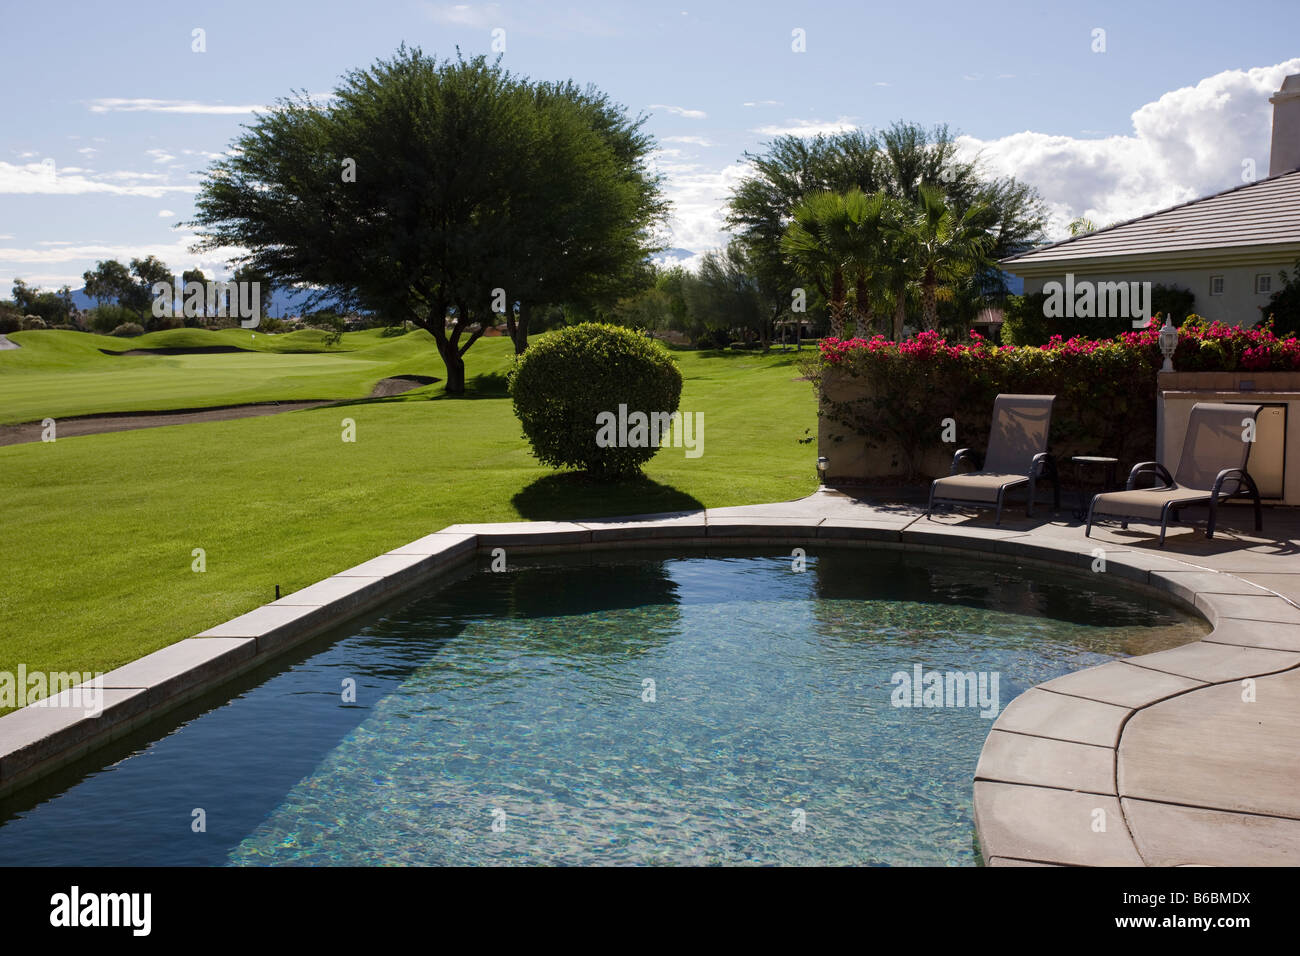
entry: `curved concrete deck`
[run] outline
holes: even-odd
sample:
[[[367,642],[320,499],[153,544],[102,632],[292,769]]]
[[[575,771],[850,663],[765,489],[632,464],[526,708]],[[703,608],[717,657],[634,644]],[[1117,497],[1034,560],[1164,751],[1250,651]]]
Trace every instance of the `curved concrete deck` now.
[[[28,707],[0,718],[0,794],[26,785],[342,621],[498,546],[524,551],[614,548],[670,542],[684,546],[727,543],[897,548],[985,555],[1018,562],[1066,565],[1083,574],[1106,573],[1192,606],[1215,626],[1202,641],[1066,675],[1031,689],[1010,703],[997,719],[984,746],[974,781],[975,822],[985,860],[994,865],[1288,865],[1300,862],[1300,524],[1297,513],[1274,509],[1265,520],[1270,538],[1233,532],[1235,511],[1226,512],[1218,538],[1206,542],[1200,531],[1180,525],[1161,551],[1143,525],[1084,537],[1079,524],[1009,515],[995,528],[987,516],[922,519],[916,506],[863,501],[825,490],[799,501],[677,514],[572,522],[529,522],[450,526],[117,669],[103,678],[103,713],[90,717],[71,706]],[[1105,572],[1092,571],[1097,553],[1105,556]]]

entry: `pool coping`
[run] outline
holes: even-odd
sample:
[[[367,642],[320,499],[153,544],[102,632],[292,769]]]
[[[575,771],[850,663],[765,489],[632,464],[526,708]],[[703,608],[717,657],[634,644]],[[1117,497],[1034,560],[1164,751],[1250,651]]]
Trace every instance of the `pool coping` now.
[[[1035,686],[1009,703],[994,721],[974,774],[974,817],[981,853],[990,865],[1211,865],[1241,860],[1277,865],[1300,864],[1300,810],[1253,805],[1237,791],[1238,779],[1190,781],[1180,789],[1184,774],[1169,772],[1168,760],[1208,734],[1214,748],[1212,720],[1235,719],[1224,699],[1239,681],[1300,674],[1300,607],[1286,596],[1248,580],[1250,573],[1213,570],[1191,559],[1092,540],[1035,535],[1036,528],[982,527],[921,520],[918,509],[856,509],[850,518],[819,507],[822,491],[795,502],[610,519],[451,525],[102,675],[103,713],[86,715],[72,689],[0,717],[0,797],[17,791],[353,617],[501,547],[509,554],[621,549],[668,544],[691,547],[728,545],[861,547],[969,555],[977,551],[1005,560],[1096,573],[1096,562],[1127,584],[1182,605],[1208,620],[1214,630],[1197,642],[1072,673]],[[1300,778],[1300,759],[1285,709],[1281,720],[1248,742],[1256,751],[1290,754],[1289,778]]]

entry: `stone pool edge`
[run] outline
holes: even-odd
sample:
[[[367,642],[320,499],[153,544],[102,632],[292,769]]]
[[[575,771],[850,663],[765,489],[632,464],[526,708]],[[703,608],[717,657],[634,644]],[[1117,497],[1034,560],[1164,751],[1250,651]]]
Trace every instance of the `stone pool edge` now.
[[[21,789],[339,624],[499,547],[521,553],[638,547],[653,544],[870,547],[959,554],[982,552],[1001,559],[1090,570],[1099,542],[1063,540],[1005,528],[984,528],[920,521],[914,512],[845,518],[816,515],[772,505],[596,520],[452,525],[111,671],[103,677],[103,713],[93,717],[72,706],[71,690],[52,698],[61,706],[35,704],[0,717],[0,797]],[[1187,607],[1209,621],[1214,630],[1198,642],[1065,675],[1032,688],[1007,705],[992,726],[974,775],[974,823],[984,861],[993,865],[1146,865],[1129,818],[1135,797],[1122,784],[1121,755],[1125,729],[1137,714],[1186,694],[1300,667],[1300,611],[1287,598],[1241,577],[1162,554],[1105,546],[1106,572]],[[1157,854],[1162,860],[1179,858],[1166,837]],[[1192,801],[1173,800],[1175,807],[1214,810]]]

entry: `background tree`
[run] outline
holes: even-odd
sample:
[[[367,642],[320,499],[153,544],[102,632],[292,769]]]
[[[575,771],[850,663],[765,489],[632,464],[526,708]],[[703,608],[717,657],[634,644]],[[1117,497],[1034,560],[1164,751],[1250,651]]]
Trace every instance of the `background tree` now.
[[[493,321],[493,289],[505,289],[507,311],[536,287],[536,301],[562,301],[591,294],[596,282],[587,272],[598,253],[593,222],[604,222],[602,210],[563,208],[566,222],[584,224],[574,249],[552,250],[556,270],[584,281],[543,280],[539,261],[511,230],[547,228],[539,219],[549,206],[528,199],[534,185],[544,194],[559,187],[553,178],[540,182],[529,149],[546,147],[583,163],[582,180],[609,186],[598,197],[617,195],[617,150],[643,148],[595,120],[613,123],[618,110],[594,93],[581,103],[568,94],[548,96],[482,57],[441,61],[403,46],[393,58],[345,75],[325,107],[301,93],[279,102],[237,141],[235,154],[213,164],[196,200],[201,250],[232,244],[251,250],[243,262],[283,283],[316,287],[315,301],[331,300],[397,321],[408,320],[430,332],[447,369],[445,392],[453,395],[465,392],[464,353]],[[550,121],[575,143],[547,141]],[[606,236],[616,248],[627,249],[624,238]]]
[[[952,204],[939,188],[924,183],[919,190],[919,205],[917,214],[907,228],[913,269],[917,272],[921,299],[922,326],[927,329],[936,329],[938,325],[937,294],[941,283],[951,283],[965,279],[989,266],[987,254],[994,241],[987,228],[988,208],[981,205],[970,206],[958,217]]]
[[[727,223],[750,248],[762,272],[791,288],[798,284],[798,271],[790,261],[782,262],[781,241],[799,203],[816,191],[844,192],[856,188],[867,194],[883,192],[891,204],[885,206],[886,219],[906,208],[919,206],[922,185],[940,188],[958,220],[971,208],[985,207],[989,247],[986,257],[989,263],[1032,245],[1041,238],[1045,217],[1042,203],[1035,190],[1013,179],[988,175],[977,158],[961,160],[955,137],[945,125],[928,128],[899,121],[888,128],[868,133],[858,130],[806,140],[779,136],[761,155],[745,154],[752,171],[736,187],[728,203]],[[891,311],[898,334],[909,301],[917,296],[916,278],[906,279],[897,271],[906,261],[902,232],[881,233],[878,243],[879,262],[892,265],[873,280],[878,288],[870,293],[878,310]],[[996,299],[1007,294],[1005,275],[991,263],[977,270],[969,280],[984,298]]]
[[[65,285],[54,291],[44,291],[28,285],[20,278],[15,278],[13,284],[12,299],[17,309],[24,315],[36,315],[49,326],[72,323],[77,317],[77,310],[72,300],[70,287]]]
[[[571,81],[532,86],[531,142],[519,150],[520,163],[528,163],[523,189],[510,203],[501,255],[508,280],[505,288],[518,305],[504,314],[517,355],[526,350],[532,311],[540,305],[563,303],[581,311],[607,309],[640,289],[648,288],[656,277],[647,259],[663,247],[654,240],[654,229],[665,217],[667,206],[661,195],[661,179],[648,171],[647,160],[654,141],[642,131],[645,116],[633,118],[594,87],[581,88]]]
[[[94,269],[83,272],[84,292],[102,306],[109,303],[122,304],[123,298],[129,298],[134,281],[127,266],[117,260],[99,261]]]

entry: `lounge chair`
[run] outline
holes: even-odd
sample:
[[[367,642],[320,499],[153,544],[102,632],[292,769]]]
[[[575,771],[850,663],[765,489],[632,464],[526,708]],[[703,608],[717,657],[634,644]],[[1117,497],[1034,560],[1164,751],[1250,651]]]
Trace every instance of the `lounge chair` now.
[[[1101,515],[1122,518],[1121,526],[1126,529],[1130,519],[1160,520],[1159,546],[1163,546],[1170,516],[1177,520],[1179,510],[1192,505],[1209,504],[1209,515],[1206,537],[1213,538],[1219,502],[1238,496],[1254,498],[1255,531],[1262,530],[1262,510],[1258,488],[1246,469],[1252,442],[1246,440],[1247,422],[1253,422],[1261,407],[1257,405],[1212,403],[1196,403],[1191,410],[1177,471],[1172,475],[1157,461],[1142,462],[1133,467],[1124,491],[1098,494],[1091,501],[1085,534],[1089,536],[1094,520]],[[1153,474],[1164,484],[1142,489],[1134,489],[1137,479],[1144,474]]]
[[[962,448],[955,453],[950,476],[932,482],[926,516],[928,520],[937,504],[995,507],[995,523],[1000,523],[1006,491],[1028,485],[1027,516],[1032,517],[1036,482],[1042,476],[1052,481],[1054,492],[1054,508],[1060,508],[1059,482],[1054,458],[1046,451],[1054,395],[1023,395],[1001,394],[995,400],[987,452],[981,465],[972,449]],[[959,474],[959,464],[969,458],[980,470]]]

